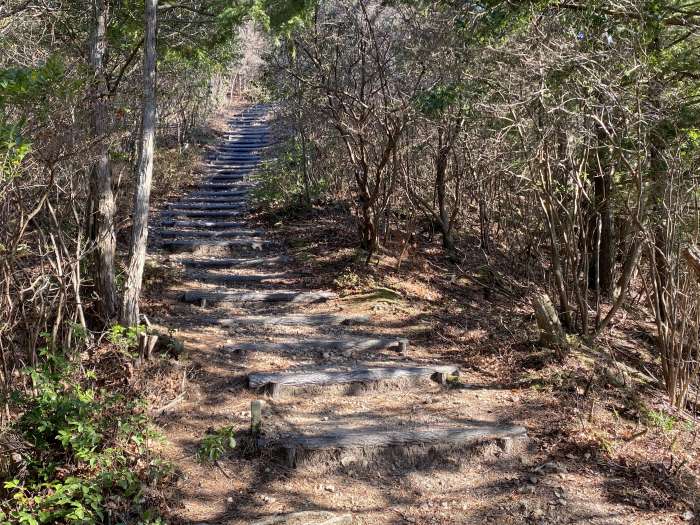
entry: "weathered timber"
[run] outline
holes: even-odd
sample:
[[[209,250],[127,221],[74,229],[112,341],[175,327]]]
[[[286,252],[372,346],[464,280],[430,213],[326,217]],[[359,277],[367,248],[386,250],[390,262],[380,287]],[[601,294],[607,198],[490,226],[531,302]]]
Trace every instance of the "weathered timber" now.
[[[191,195],[184,198],[179,202],[188,203],[228,203],[232,204],[237,203],[244,203],[247,199],[247,193],[237,193],[235,194],[226,194],[219,196],[203,196]]]
[[[235,248],[248,247],[255,250],[259,250],[273,242],[257,238],[242,238],[240,239],[217,240],[199,239],[175,239],[166,241],[161,244],[163,248],[169,250],[193,250],[207,248]]]
[[[184,266],[195,268],[220,268],[243,267],[254,267],[275,265],[289,262],[291,259],[286,256],[273,256],[275,257],[255,258],[228,258],[206,259],[186,259],[181,261]]]
[[[185,292],[182,296],[182,301],[189,303],[199,303],[204,300],[210,303],[228,303],[251,302],[277,302],[310,303],[322,302],[337,298],[337,294],[323,291],[307,292],[289,290],[269,291],[208,291],[196,290]]]
[[[232,326],[250,324],[257,324],[269,326],[321,326],[347,324],[357,324],[369,322],[372,317],[363,315],[327,314],[313,314],[309,315],[297,314],[291,314],[279,316],[272,315],[266,316],[244,316],[228,319],[215,319],[215,324],[226,326]]]
[[[423,430],[407,429],[384,429],[372,427],[363,429],[340,429],[318,434],[285,434],[258,440],[258,445],[262,447],[281,449],[285,450],[289,466],[294,467],[299,459],[311,451],[357,449],[362,449],[367,452],[372,449],[389,449],[396,448],[404,450],[410,447],[429,447],[458,449],[489,441],[501,442],[521,438],[527,438],[527,432],[524,427],[516,425],[493,425],[489,424],[479,425],[473,424],[455,428],[432,428]]]
[[[247,182],[243,183],[237,182],[205,182],[200,185],[200,189],[203,191],[220,192],[230,191],[232,189],[241,186],[246,186],[250,184]]]
[[[269,281],[278,281],[283,279],[287,279],[291,276],[285,273],[265,274],[224,274],[205,271],[199,271],[187,270],[186,274],[189,278],[208,283],[221,284],[261,283]]]
[[[460,372],[456,365],[432,365],[424,366],[409,363],[395,366],[375,367],[356,367],[346,370],[319,369],[295,372],[261,373],[249,374],[248,379],[250,389],[257,389],[272,384],[287,386],[324,385],[360,382],[386,381],[414,377],[431,377],[437,374],[456,375]]]
[[[220,202],[194,202],[196,203],[179,202],[171,205],[170,209],[175,210],[222,210],[241,209],[245,207],[245,200],[232,203]]]
[[[164,220],[159,224],[163,227],[200,228],[238,228],[245,227],[246,223],[234,221],[199,221],[177,220]]]
[[[220,231],[202,230],[167,229],[158,231],[159,235],[164,238],[209,238],[214,239],[218,238],[223,239],[229,239],[244,238],[250,236],[256,236],[262,233],[260,230],[245,230],[241,229]]]
[[[252,400],[251,403],[251,433],[254,437],[260,434],[262,430],[262,412],[263,400]]]
[[[230,345],[222,347],[223,351],[239,350],[252,351],[281,351],[294,353],[300,351],[305,352],[324,351],[341,353],[346,356],[350,356],[356,353],[381,350],[395,348],[399,348],[404,339],[394,338],[371,338],[349,337],[348,338],[331,340],[325,339],[316,339],[294,340],[274,343],[270,342],[242,343],[235,345]]]
[[[352,525],[353,519],[351,514],[337,514],[327,511],[304,511],[287,514],[263,517],[249,525]]]
[[[190,193],[188,197],[191,198],[205,198],[210,197],[217,198],[245,196],[249,194],[250,190],[255,186],[249,185],[242,187],[237,185],[232,187],[240,189],[224,189],[220,191],[198,191]]]
[[[162,215],[165,216],[199,217],[214,218],[230,218],[239,217],[244,214],[244,210],[183,210],[174,209],[162,211]]]

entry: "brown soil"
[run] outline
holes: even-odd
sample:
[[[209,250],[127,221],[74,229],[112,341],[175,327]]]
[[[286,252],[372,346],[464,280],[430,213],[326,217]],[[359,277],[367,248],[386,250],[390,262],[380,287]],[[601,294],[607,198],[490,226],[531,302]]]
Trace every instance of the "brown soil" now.
[[[367,267],[356,249],[356,231],[352,218],[340,207],[316,209],[301,217],[259,215],[250,217],[250,228],[267,228],[267,238],[279,240],[281,247],[266,253],[293,255],[293,262],[273,267],[230,270],[242,274],[287,272],[283,280],[235,287],[252,289],[281,288],[337,291],[340,299],[315,305],[260,305],[200,307],[177,301],[183,290],[204,287],[185,278],[179,260],[186,256],[152,253],[150,266],[156,278],[150,289],[147,312],[152,323],[186,342],[179,369],[188,370],[185,400],[157,419],[166,438],[160,451],[177,466],[178,476],[169,501],[170,520],[175,523],[243,524],[265,515],[305,510],[351,511],[357,524],[595,523],[599,524],[680,523],[690,519],[699,498],[695,484],[698,473],[696,430],[689,417],[673,414],[654,382],[642,379],[657,370],[641,370],[645,376],[630,373],[639,363],[649,361],[649,325],[640,310],[625,311],[602,347],[592,350],[580,344],[563,363],[535,345],[537,334],[528,298],[535,287],[509,272],[493,257],[486,272],[482,255],[468,253],[458,266],[445,262],[435,241],[422,238],[397,270],[396,254],[384,253]],[[409,386],[398,384],[354,394],[332,389],[296,393],[267,403],[263,422],[268,435],[297,428],[315,429],[354,421],[422,428],[461,424],[470,420],[524,424],[531,439],[528,448],[513,455],[489,448],[424,458],[384,457],[349,463],[329,456],[291,470],[273,453],[253,452],[246,444],[251,401],[261,396],[246,389],[245,377],[251,372],[283,370],[306,365],[351,366],[356,360],[337,354],[324,355],[311,351],[234,351],[245,342],[278,342],[301,337],[332,338],[339,334],[409,337],[411,349],[405,357],[390,349],[355,357],[363,361],[402,361],[458,364],[462,371],[458,385],[448,388],[429,382]],[[370,324],[316,327],[214,326],[207,322],[210,318],[316,312],[371,314]],[[196,453],[206,432],[231,425],[239,437],[238,447],[213,464],[199,461]],[[152,404],[165,405],[177,391]],[[382,293],[381,287],[396,291],[399,297]],[[481,388],[460,388],[460,384],[478,384]]]

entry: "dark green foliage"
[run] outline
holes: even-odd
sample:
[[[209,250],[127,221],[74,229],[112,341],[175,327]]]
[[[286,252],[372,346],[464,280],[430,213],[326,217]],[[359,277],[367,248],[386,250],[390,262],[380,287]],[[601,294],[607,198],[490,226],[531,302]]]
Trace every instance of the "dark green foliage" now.
[[[138,399],[129,399],[123,394],[106,391],[97,387],[94,373],[81,371],[63,355],[45,350],[42,357],[46,360],[42,366],[24,371],[33,383],[33,391],[14,397],[15,408],[23,414],[9,430],[20,436],[29,449],[22,454],[22,468],[4,482],[0,504],[0,523],[159,523],[150,519],[153,514],[148,508],[142,487],[167,473],[169,468],[150,456],[147,449],[149,439],[156,437]]]

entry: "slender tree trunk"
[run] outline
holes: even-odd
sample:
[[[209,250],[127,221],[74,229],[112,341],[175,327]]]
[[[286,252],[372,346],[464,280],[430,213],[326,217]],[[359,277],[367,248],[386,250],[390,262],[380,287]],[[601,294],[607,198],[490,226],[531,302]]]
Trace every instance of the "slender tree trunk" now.
[[[108,96],[105,75],[104,62],[107,45],[106,33],[108,10],[105,0],[94,0],[93,6],[94,18],[94,28],[90,45],[90,63],[94,77],[93,83],[91,119],[92,135],[99,142],[97,160],[91,171],[91,198],[93,209],[93,224],[92,235],[96,246],[95,265],[95,286],[100,299],[100,305],[103,317],[109,319],[115,316],[117,304],[117,296],[115,282],[115,256],[116,244],[114,223],[115,205],[112,189],[112,176],[107,137],[109,130],[108,117]]]
[[[611,202],[613,188],[607,136],[601,126],[596,124],[597,148],[596,154],[592,156],[591,172],[593,173],[594,213],[590,221],[591,253],[589,264],[589,285],[591,289],[599,289],[602,295],[608,297],[612,294],[614,266],[616,249],[615,244],[613,212]]]
[[[133,222],[127,278],[121,312],[121,322],[126,326],[138,325],[139,315],[139,301],[147,247],[149,204],[154,160],[156,117],[156,67],[157,59],[156,42],[157,8],[158,0],[145,0],[145,17],[146,33],[144,59],[142,132],[137,171],[137,185],[134,201]]]
[[[436,190],[438,203],[439,223],[441,231],[443,248],[450,255],[454,250],[454,242],[452,236],[451,222],[446,200],[446,176],[449,148],[444,147],[441,143],[436,160]]]

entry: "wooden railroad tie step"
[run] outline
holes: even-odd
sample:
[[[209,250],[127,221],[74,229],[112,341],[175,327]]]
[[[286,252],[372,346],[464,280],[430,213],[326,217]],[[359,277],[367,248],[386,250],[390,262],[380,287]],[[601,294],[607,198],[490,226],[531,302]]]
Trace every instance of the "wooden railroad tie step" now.
[[[337,294],[323,291],[309,292],[286,290],[279,290],[275,291],[187,291],[182,296],[183,302],[204,304],[252,302],[277,302],[310,303],[323,302],[337,298]]]
[[[285,434],[278,436],[259,439],[258,443],[260,447],[285,450],[288,466],[295,467],[300,459],[316,451],[362,449],[366,453],[373,449],[386,449],[395,448],[405,452],[409,447],[452,449],[459,449],[490,441],[500,442],[505,449],[514,439],[527,439],[527,431],[523,426],[508,424],[478,424],[474,423],[451,428],[409,429],[384,429],[373,426],[366,428],[338,428],[324,433],[312,434]]]
[[[185,259],[181,261],[184,266],[194,268],[221,268],[225,269],[235,267],[243,268],[244,267],[254,267],[267,266],[288,263],[291,259],[286,256],[273,256],[271,257],[247,258],[223,258],[201,259]]]
[[[174,211],[178,211],[182,210],[187,211],[194,211],[201,210],[199,211],[232,210],[238,210],[245,209],[246,205],[245,200],[233,203],[217,202],[212,203],[208,202],[195,203],[179,202],[171,205],[170,209]]]
[[[184,198],[179,202],[192,203],[239,203],[246,202],[248,197],[247,192],[242,193],[238,193],[219,195],[209,195],[207,196],[191,195]]]
[[[254,389],[267,388],[276,393],[279,387],[290,386],[297,386],[329,385],[351,383],[364,383],[395,380],[411,378],[432,378],[437,380],[444,375],[458,375],[459,367],[452,365],[424,365],[408,363],[393,366],[371,367],[354,367],[346,370],[322,369],[315,369],[303,371],[263,373],[255,373],[248,376],[249,388]]]
[[[162,212],[162,216],[174,217],[172,216],[192,217],[215,218],[229,218],[240,217],[245,212],[242,210],[182,210],[174,209],[172,210],[166,210]]]
[[[371,317],[366,315],[322,314],[313,314],[309,315],[299,314],[287,314],[289,315],[243,316],[232,318],[215,319],[213,323],[223,326],[233,326],[255,324],[270,326],[322,326],[348,324],[358,324],[370,322]]]
[[[209,239],[176,239],[164,241],[161,246],[166,250],[175,251],[179,250],[192,251],[200,249],[215,248],[229,249],[238,248],[249,248],[255,250],[261,250],[265,247],[271,245],[272,241],[265,240],[257,238],[244,238],[240,239],[215,240]]]
[[[200,221],[178,220],[165,220],[160,223],[160,227],[173,228],[218,228],[222,229],[231,228],[244,228],[247,223],[236,221]]]
[[[408,346],[408,340],[404,338],[380,337],[369,338],[357,337],[349,337],[341,339],[315,339],[291,340],[280,342],[241,343],[236,345],[228,345],[223,347],[223,351],[233,351],[242,350],[254,352],[259,351],[280,351],[293,353],[298,351],[307,352],[338,352],[348,357],[361,352],[389,349],[396,349],[400,353],[404,353]]]
[[[257,521],[250,523],[250,525],[352,525],[353,521],[352,515],[348,513],[342,514],[337,514],[327,511],[303,511],[286,514],[281,514],[259,518]]]
[[[188,269],[186,272],[188,278],[197,280],[201,282],[220,284],[264,283],[270,281],[277,281],[290,278],[290,275],[286,273],[262,274],[224,274],[207,271],[195,270]]]
[[[247,230],[239,229],[226,231],[226,230],[221,231],[199,230],[171,229],[157,231],[159,235],[164,238],[176,238],[180,239],[187,238],[199,238],[222,239],[235,239],[261,235],[262,232],[258,230]]]

